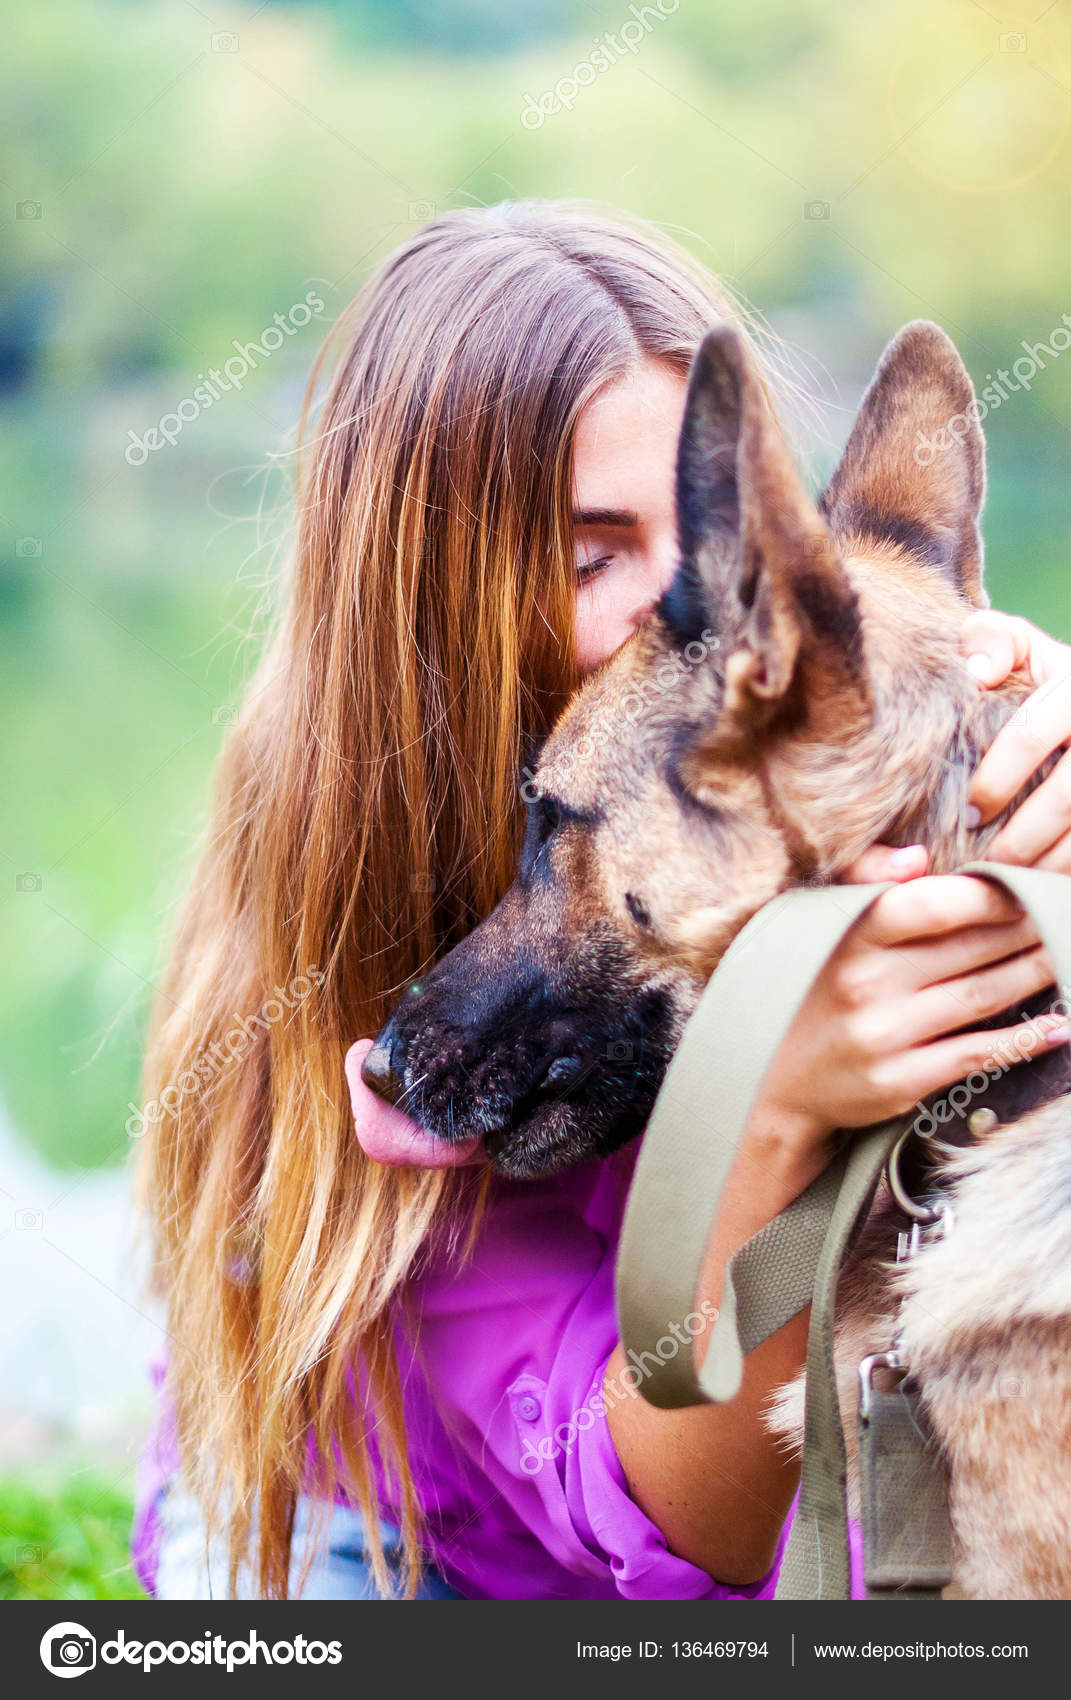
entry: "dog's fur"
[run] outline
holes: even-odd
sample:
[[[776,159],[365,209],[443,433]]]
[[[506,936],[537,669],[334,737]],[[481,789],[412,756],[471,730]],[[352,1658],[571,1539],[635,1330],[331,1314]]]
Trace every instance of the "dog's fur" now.
[[[982,854],[1005,816],[978,832],[966,828],[966,789],[979,757],[1027,693],[1019,681],[985,692],[964,667],[958,632],[968,608],[984,605],[978,520],[984,492],[984,443],[969,408],[974,392],[954,347],[934,325],[908,325],[886,352],[830,485],[817,505],[804,492],[742,339],[730,328],[710,333],[692,370],[677,472],[681,566],[652,623],[579,691],[548,740],[526,792],[530,818],[518,879],[498,910],[407,996],[377,1041],[366,1078],[445,1138],[482,1134],[491,1162],[510,1176],[534,1175],[614,1149],[642,1129],[683,1026],[729,942],[759,906],[793,883],[835,880],[870,843],[927,843],[935,873]],[[955,1198],[956,1228],[892,1277],[886,1264],[896,1232],[887,1206],[879,1208],[842,1286],[845,1428],[853,1431],[857,1360],[890,1344],[901,1295],[900,1333],[950,1465],[958,1593],[973,1597],[1071,1597],[1071,1121],[1067,1051],[1008,1075],[993,1098],[1001,1124],[985,1141],[931,1154]],[[970,426],[924,466],[914,447],[959,417]],[[779,1416],[788,1421],[798,1394],[785,1395]]]

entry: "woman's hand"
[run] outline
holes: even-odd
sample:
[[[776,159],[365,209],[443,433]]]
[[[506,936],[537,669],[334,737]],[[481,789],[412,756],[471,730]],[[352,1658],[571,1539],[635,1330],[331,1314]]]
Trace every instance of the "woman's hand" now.
[[[954,875],[912,879],[885,893],[847,935],[823,969],[774,1061],[752,1120],[755,1130],[776,1128],[801,1152],[819,1153],[834,1128],[867,1125],[905,1112],[921,1099],[964,1078],[972,1070],[1031,1058],[1071,1038],[1071,1026],[1057,1015],[978,1032],[958,1031],[1021,1003],[1053,982],[1053,971],[1033,927],[1012,898],[984,880]]]
[[[1020,671],[1036,689],[997,736],[975,774],[969,794],[979,822],[988,822],[1008,804],[1039,766],[1053,752],[1071,740],[1071,650],[1022,619],[988,610],[971,615],[965,623],[964,642],[973,674],[989,687],[1000,683],[1014,671]],[[1065,754],[1042,784],[1018,808],[985,852],[994,860],[1071,872],[1071,755]]]
[[[962,645],[970,670],[979,681],[992,689],[1018,670],[1036,689],[999,733],[976,771],[969,792],[971,826],[991,821],[1015,796],[1047,757],[1071,740],[1071,650],[1021,618],[987,610],[969,614],[963,626]],[[987,848],[987,858],[1071,873],[1071,755],[1064,755],[1044,782],[1023,802]],[[880,844],[860,858],[848,875],[855,882],[906,877],[898,860],[912,854],[919,860],[912,873],[925,871],[921,847],[895,852]]]

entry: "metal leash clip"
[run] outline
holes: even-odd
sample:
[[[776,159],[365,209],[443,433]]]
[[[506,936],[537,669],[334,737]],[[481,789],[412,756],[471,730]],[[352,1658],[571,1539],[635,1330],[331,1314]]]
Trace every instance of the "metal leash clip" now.
[[[873,1389],[873,1374],[876,1369],[885,1369],[905,1373],[908,1367],[906,1359],[895,1343],[888,1351],[869,1355],[860,1362],[858,1373],[859,1383],[858,1420],[864,1424],[869,1422]]]
[[[896,1265],[903,1265],[920,1250],[924,1230],[938,1226],[942,1237],[954,1227],[954,1215],[951,1205],[943,1201],[931,1204],[913,1198],[905,1187],[900,1170],[902,1152],[913,1130],[907,1128],[892,1149],[886,1162],[886,1175],[891,1194],[899,1207],[911,1220],[911,1228],[898,1234],[896,1257]],[[864,1424],[869,1421],[872,1401],[874,1371],[883,1369],[906,1374],[909,1368],[907,1357],[897,1336],[888,1350],[868,1355],[860,1362],[858,1418]],[[900,1312],[905,1302],[901,1297]]]

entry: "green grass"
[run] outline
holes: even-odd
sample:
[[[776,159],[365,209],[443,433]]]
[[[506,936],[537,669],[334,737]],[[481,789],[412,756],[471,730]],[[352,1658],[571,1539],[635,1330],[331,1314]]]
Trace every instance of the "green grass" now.
[[[40,1478],[33,1483],[0,1476],[0,1600],[129,1600],[146,1598],[128,1560],[132,1506],[128,1494],[87,1470],[63,1479]]]

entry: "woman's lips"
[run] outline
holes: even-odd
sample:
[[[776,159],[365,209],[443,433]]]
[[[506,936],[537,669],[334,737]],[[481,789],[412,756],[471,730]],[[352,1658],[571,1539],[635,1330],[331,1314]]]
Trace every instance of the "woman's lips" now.
[[[374,1094],[361,1079],[361,1063],[375,1042],[371,1039],[362,1039],[350,1047],[345,1060],[345,1070],[350,1092],[357,1138],[365,1153],[374,1161],[387,1166],[415,1166],[425,1168],[445,1168],[473,1164],[484,1160],[479,1135],[465,1142],[449,1141],[431,1133]]]

